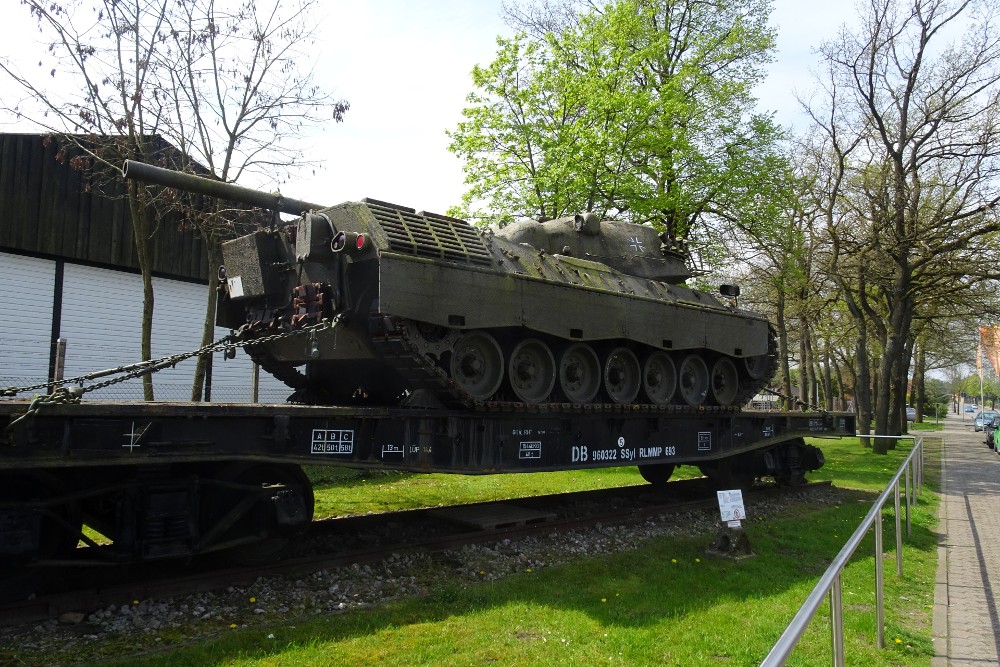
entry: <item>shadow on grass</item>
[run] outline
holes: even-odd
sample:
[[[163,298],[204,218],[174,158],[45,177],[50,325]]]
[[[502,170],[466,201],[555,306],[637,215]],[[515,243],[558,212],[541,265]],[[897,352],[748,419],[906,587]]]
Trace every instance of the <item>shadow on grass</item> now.
[[[312,646],[323,656],[316,664],[336,664],[337,644],[388,634],[396,636],[407,626],[446,623],[458,616],[482,617],[501,609],[527,607],[540,625],[545,625],[545,609],[575,612],[604,627],[644,629],[670,619],[699,616],[720,605],[736,604],[744,617],[735,620],[745,628],[774,615],[778,634],[796,610],[787,605],[800,603],[863,518],[878,494],[846,490],[838,506],[802,507],[789,513],[795,516],[748,522],[746,530],[757,557],[738,562],[706,556],[704,552],[711,535],[685,539],[657,538],[636,550],[593,558],[581,558],[569,564],[515,575],[492,582],[475,582],[475,573],[454,573],[462,583],[435,588],[424,598],[409,598],[370,609],[297,621],[295,630],[283,625],[280,632],[285,643],[279,646],[264,639],[268,629],[259,628],[142,660],[149,665],[207,665],[278,658],[292,646],[297,650]],[[903,543],[928,555],[937,551],[937,535],[927,528],[934,518],[916,514],[912,534]],[[891,552],[894,546],[893,520],[890,503],[884,519],[885,550]],[[801,596],[797,589],[793,601],[773,610],[769,602],[794,589],[805,588]],[[874,539],[870,531],[854,558],[872,558]],[[508,626],[496,631],[513,634],[515,628]]]

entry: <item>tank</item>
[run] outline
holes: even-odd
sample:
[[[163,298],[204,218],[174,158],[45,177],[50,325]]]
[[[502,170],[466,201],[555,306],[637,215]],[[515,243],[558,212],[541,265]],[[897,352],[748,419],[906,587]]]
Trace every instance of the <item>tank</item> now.
[[[222,243],[217,324],[233,330],[257,364],[292,387],[290,401],[311,404],[405,405],[428,408],[547,409],[555,403],[575,409],[673,410],[741,407],[768,382],[776,368],[775,335],[766,318],[737,307],[738,287],[724,284],[718,296],[684,285],[691,276],[685,246],[647,226],[601,219],[589,213],[543,222],[521,221],[499,230],[479,229],[462,220],[370,199],[325,207],[131,162],[123,170],[128,177],[296,214],[299,218]]]

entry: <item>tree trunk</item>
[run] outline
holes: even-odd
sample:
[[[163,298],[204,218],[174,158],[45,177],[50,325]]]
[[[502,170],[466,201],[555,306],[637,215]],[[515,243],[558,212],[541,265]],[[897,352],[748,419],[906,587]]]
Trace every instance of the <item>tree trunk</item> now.
[[[856,346],[857,358],[857,379],[855,385],[857,424],[858,433],[865,435],[871,433],[872,410],[871,391],[871,372],[868,357],[867,325],[863,317],[858,320],[858,337]],[[862,446],[871,447],[871,440],[862,437]]]
[[[829,339],[824,342],[824,366],[822,370],[823,374],[824,403],[827,411],[833,411],[833,390],[831,362],[831,353]]]
[[[916,414],[915,423],[922,423],[926,398],[925,376],[926,368],[926,356],[924,346],[918,343],[912,383],[911,384],[911,404],[916,408]]]
[[[151,344],[152,326],[154,307],[154,298],[151,269],[149,230],[151,226],[148,219],[149,209],[138,186],[134,182],[128,181],[128,199],[137,255],[143,286],[143,306],[141,324],[141,335],[140,352],[142,362],[152,359]],[[151,374],[147,373],[142,376],[143,394],[145,401],[154,401],[154,394]]]
[[[793,406],[788,403],[788,399],[792,394],[791,378],[788,357],[788,334],[785,322],[785,304],[783,296],[779,296],[777,307],[778,346],[781,381],[781,390],[783,394],[781,401],[784,410],[790,410]]]
[[[804,321],[800,329],[799,344],[799,387],[798,398],[800,402],[799,409],[805,411],[805,406],[809,404],[809,370],[807,346],[807,331]]]
[[[213,277],[215,272],[222,263],[221,248],[217,241],[206,239],[207,259],[209,267],[209,280],[205,314],[203,324],[203,332],[201,342],[201,347],[207,346],[214,341],[215,329],[215,318],[218,296],[218,286]],[[202,400],[203,396],[202,390],[207,376],[208,356],[198,356],[195,368],[191,394],[191,400],[197,402]]]

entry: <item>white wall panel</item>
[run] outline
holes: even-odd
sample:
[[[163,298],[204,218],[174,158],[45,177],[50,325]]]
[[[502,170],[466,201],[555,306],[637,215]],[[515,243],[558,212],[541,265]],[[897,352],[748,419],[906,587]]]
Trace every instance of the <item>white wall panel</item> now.
[[[0,387],[29,386],[48,380],[55,266],[55,261],[33,258],[0,252]]]
[[[67,376],[133,363],[139,359],[142,304],[142,278],[135,274],[67,264],[64,281],[62,336],[68,339]],[[193,283],[154,278],[154,312],[152,352],[154,358],[191,351],[200,347],[202,323],[204,319],[207,287]],[[251,364],[247,356],[240,351],[234,360],[223,360],[221,354],[216,354],[213,363],[212,401],[245,402],[250,400]],[[154,374],[154,392],[156,400],[188,400],[196,361],[192,358]],[[141,380],[131,380],[95,392],[91,397],[116,400],[142,399]],[[268,375],[261,374],[260,400],[281,402],[291,391]],[[216,328],[216,340],[226,334],[227,330]]]

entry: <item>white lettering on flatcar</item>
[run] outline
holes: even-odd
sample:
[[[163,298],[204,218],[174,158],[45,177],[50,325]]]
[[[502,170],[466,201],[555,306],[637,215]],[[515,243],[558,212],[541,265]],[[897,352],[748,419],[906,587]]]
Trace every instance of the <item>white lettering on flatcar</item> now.
[[[522,441],[519,445],[519,459],[540,459],[541,457],[542,443],[539,441]]]
[[[347,429],[313,429],[310,453],[324,455],[354,455],[354,431]]]

